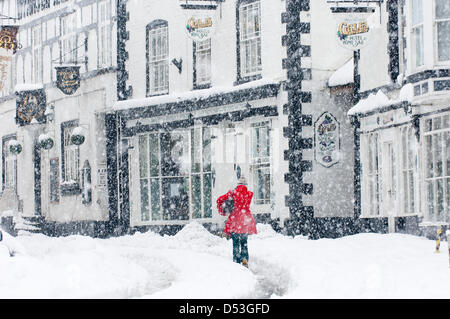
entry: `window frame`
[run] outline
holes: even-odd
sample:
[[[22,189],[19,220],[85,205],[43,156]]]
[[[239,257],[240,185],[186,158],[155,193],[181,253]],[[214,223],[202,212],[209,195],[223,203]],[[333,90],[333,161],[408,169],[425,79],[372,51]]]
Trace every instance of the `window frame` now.
[[[425,62],[425,17],[424,4],[423,0],[417,0],[422,4],[421,8],[422,8],[421,16],[422,18],[420,23],[414,24],[414,0],[410,0],[410,18],[409,20],[411,24],[410,29],[410,34],[411,46],[410,52],[412,57],[411,62],[411,66],[413,70],[419,70],[424,68],[426,63]],[[417,64],[417,45],[416,41],[415,30],[421,28],[422,32],[421,46],[422,60],[420,65]]]
[[[34,83],[39,83],[43,82],[43,33],[42,26],[43,25],[39,24],[35,26],[31,29],[32,39],[31,44],[33,59],[33,70],[32,74]],[[39,41],[36,41],[36,32],[39,33],[38,37]]]
[[[72,130],[78,126],[78,120],[72,120],[70,121],[62,122],[61,125],[61,171],[60,175],[61,179],[60,186],[60,195],[63,196],[77,195],[81,193],[80,181],[80,146],[69,144],[71,145],[66,145],[66,133],[68,130]],[[69,147],[69,151],[73,150],[75,155],[75,163],[68,166],[68,153],[66,154]],[[68,180],[67,172],[68,168],[70,170],[74,169],[76,176],[75,180],[72,179]]]
[[[250,123],[250,157],[249,164],[250,170],[252,177],[251,179],[254,192],[253,200],[255,205],[270,205],[273,201],[272,195],[273,177],[271,159],[272,161],[272,153],[271,128],[271,121],[263,120]],[[263,198],[259,198],[258,188],[259,184],[257,177],[257,171],[262,171],[267,169],[269,172],[269,190],[264,192],[266,196]],[[266,129],[266,140],[263,146],[266,148],[267,154],[259,156],[261,154],[255,154],[255,138],[256,130],[261,129],[261,128]]]
[[[383,189],[382,152],[382,144],[379,132],[372,132],[364,135],[365,143],[364,161],[362,166],[363,198],[365,198],[364,202],[363,217],[366,218],[378,218],[382,216]],[[375,144],[371,143],[375,140]]]
[[[212,75],[211,62],[212,64],[212,41],[210,37],[209,39],[202,41],[193,41],[193,89],[205,89],[211,87]],[[209,75],[207,81],[200,81],[199,70],[200,61],[199,57],[202,52],[209,52],[209,61],[207,66]],[[209,48],[205,49],[200,47],[200,43],[204,42],[209,42]]]
[[[209,221],[213,218],[212,201],[212,171],[211,148],[209,152],[209,162],[205,158],[205,134],[205,130],[209,130],[209,147],[211,147],[211,128],[207,126],[195,126],[185,128],[175,129],[169,132],[159,130],[137,135],[137,156],[139,160],[139,166],[137,170],[139,207],[138,218],[137,223],[144,225],[147,224],[153,224],[182,221],[203,220]],[[163,201],[164,193],[164,183],[173,178],[183,178],[187,179],[189,204],[189,214],[188,219],[175,219],[165,218]],[[182,135],[186,138],[187,154],[189,165],[186,173],[181,175],[166,175],[162,164],[164,154],[161,154],[162,134],[170,134],[169,139],[174,135]],[[195,212],[193,177],[200,177],[200,186],[201,190],[200,203],[200,211]],[[196,131],[200,133],[200,152],[194,154],[194,148],[196,144],[194,135]],[[154,180],[157,184],[158,200],[155,206],[153,206],[153,201],[152,187]],[[209,195],[210,205],[204,204],[207,196],[205,192],[207,177],[210,181]],[[157,155],[152,159],[150,154],[154,154],[151,145],[151,135],[154,139],[153,144],[157,149]],[[193,156],[198,155],[199,162],[194,163]],[[143,200],[147,201],[147,208],[143,210]],[[158,167],[152,165],[152,160],[157,160]],[[195,163],[199,164],[199,172],[194,167]],[[157,211],[153,211],[153,207],[157,208]],[[205,163],[210,165],[205,168]],[[142,194],[143,189],[147,192]]]
[[[111,25],[112,9],[110,0],[103,0],[98,2],[97,14],[98,40],[98,67],[103,68],[108,67],[112,65],[112,32]],[[105,15],[103,20],[102,9],[105,9]]]
[[[170,81],[169,56],[170,49],[169,34],[168,22],[166,20],[162,20],[158,19],[150,23],[146,26],[146,96],[153,96],[169,94]],[[162,29],[165,28],[166,44],[166,50],[165,57],[161,59],[155,61],[151,61],[151,33],[155,30]],[[165,83],[163,89],[155,90],[152,89],[152,77],[151,64],[160,63],[165,67],[166,76]]]
[[[445,161],[445,152],[449,153],[450,145],[443,142],[441,145],[442,163],[442,176],[435,176],[437,164],[436,158],[435,145],[434,141],[442,134],[442,141],[446,141],[446,135],[450,140],[450,111],[441,113],[426,117],[422,119],[423,130],[421,139],[422,141],[423,153],[423,166],[422,170],[423,178],[423,192],[424,218],[425,222],[450,224],[450,214],[449,210],[450,206],[450,169],[449,160]],[[436,211],[437,209],[435,205],[432,209],[434,211],[430,214],[430,210],[428,182],[432,182],[433,194],[433,204],[438,205],[437,199],[438,191],[438,180],[443,180],[442,187],[443,192],[442,196],[443,202],[443,213],[447,212],[447,216],[443,215],[445,220],[438,220]],[[433,176],[429,177],[427,170],[430,162],[429,155],[431,155],[432,168]],[[436,118],[441,118],[441,128],[434,128]],[[427,147],[427,139],[431,136],[431,151],[430,153]],[[443,123],[442,120],[446,118],[447,116],[447,127],[443,127]],[[431,123],[431,129],[427,128],[428,123]],[[447,204],[445,199],[447,196]]]
[[[60,63],[76,63],[77,61],[77,11],[70,13],[60,17],[60,50],[61,54]],[[68,24],[67,33],[64,25],[65,23]],[[66,45],[70,46],[71,50],[67,51]]]
[[[237,44],[236,48],[237,64],[237,78],[236,85],[260,79],[262,78],[263,63],[262,62],[262,37],[261,24],[262,20],[261,7],[261,0],[238,0],[236,4],[236,40]],[[241,8],[248,7],[253,5],[258,2],[259,18],[259,35],[251,39],[242,40]],[[259,57],[257,54],[256,59],[259,61],[258,70],[250,72],[245,73],[242,66],[244,62],[242,52],[243,51],[242,44],[245,41],[253,41],[254,39],[259,45]]]
[[[18,139],[16,134],[11,134],[2,137],[2,192],[6,189],[12,189],[17,192],[17,155],[13,155],[9,153],[8,145],[9,141]],[[7,162],[13,162],[14,167],[13,171],[14,179],[12,183],[12,188],[10,183],[8,180],[8,171],[7,166],[8,168]]]
[[[434,39],[433,37],[434,47],[434,60],[436,65],[440,65],[449,64],[450,60],[450,56],[448,60],[439,60],[439,48],[438,27],[438,23],[441,22],[449,22],[450,24],[450,17],[442,19],[438,19],[436,15],[437,3],[438,0],[434,0],[433,3],[433,10],[432,14],[433,18],[433,31]]]
[[[400,131],[401,139],[401,155],[400,164],[401,180],[399,184],[401,188],[402,192],[401,198],[403,215],[416,215],[420,206],[417,194],[418,184],[417,178],[418,160],[417,147],[418,147],[414,129],[412,126],[402,127]]]

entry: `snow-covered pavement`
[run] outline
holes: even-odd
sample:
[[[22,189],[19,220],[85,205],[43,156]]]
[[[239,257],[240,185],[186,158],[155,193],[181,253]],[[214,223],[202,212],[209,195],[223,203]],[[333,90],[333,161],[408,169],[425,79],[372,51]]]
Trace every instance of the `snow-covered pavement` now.
[[[273,231],[270,226],[258,224],[258,235],[250,236],[249,242],[250,262],[249,270],[232,262],[232,244],[230,240],[212,235],[198,223],[192,222],[174,236],[162,236],[149,232],[108,239],[97,239],[80,236],[53,238],[37,234],[25,234],[14,238],[5,233],[0,246],[0,298],[159,298],[163,299],[188,298],[192,299],[247,298],[450,298],[450,272],[447,242],[441,242],[441,253],[435,253],[435,242],[424,238],[399,234],[362,234],[336,239],[308,240],[302,237],[287,237]]]

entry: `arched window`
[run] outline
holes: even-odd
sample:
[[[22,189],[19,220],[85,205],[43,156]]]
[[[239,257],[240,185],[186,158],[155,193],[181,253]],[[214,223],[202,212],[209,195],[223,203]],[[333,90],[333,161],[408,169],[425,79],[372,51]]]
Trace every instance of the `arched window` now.
[[[147,75],[146,78],[147,96],[164,94],[168,94],[169,86],[169,53],[168,30],[168,23],[164,20],[156,20],[147,25],[146,30],[146,54],[147,64],[146,71]]]

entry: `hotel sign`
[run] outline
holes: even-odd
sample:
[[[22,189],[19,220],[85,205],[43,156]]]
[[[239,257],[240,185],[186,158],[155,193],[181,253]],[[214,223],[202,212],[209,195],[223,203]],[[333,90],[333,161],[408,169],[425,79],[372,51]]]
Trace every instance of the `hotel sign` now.
[[[339,20],[337,27],[337,37],[339,44],[343,47],[347,49],[356,51],[364,47],[368,44],[370,37],[370,33],[371,29],[366,19],[362,18],[352,17],[347,17]]]
[[[211,12],[203,13],[197,12],[193,12],[187,16],[186,21],[186,30],[190,38],[195,41],[202,41],[210,39],[215,30],[216,19],[215,18],[215,12],[213,11]]]
[[[60,67],[55,67],[56,71],[57,79],[57,86],[63,93],[67,95],[73,95],[80,86],[80,71],[79,73],[80,66],[58,66]]]

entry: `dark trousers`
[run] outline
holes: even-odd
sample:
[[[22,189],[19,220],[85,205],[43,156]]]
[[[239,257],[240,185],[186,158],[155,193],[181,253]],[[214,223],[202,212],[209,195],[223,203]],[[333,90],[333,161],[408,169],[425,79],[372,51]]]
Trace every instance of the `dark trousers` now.
[[[231,237],[233,242],[233,261],[237,263],[241,263],[243,259],[249,260],[248,250],[248,246],[247,242],[248,238],[248,234],[245,234],[231,233]]]

